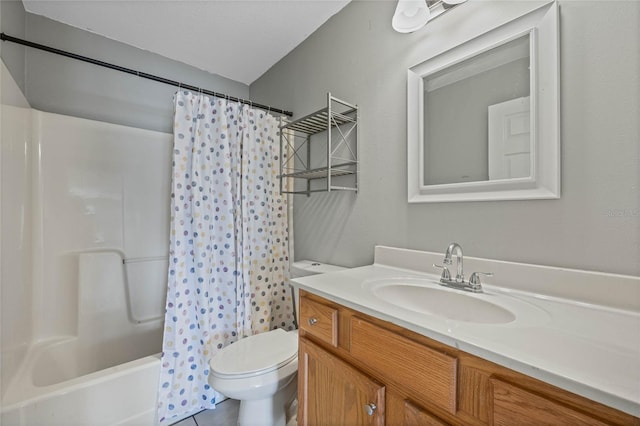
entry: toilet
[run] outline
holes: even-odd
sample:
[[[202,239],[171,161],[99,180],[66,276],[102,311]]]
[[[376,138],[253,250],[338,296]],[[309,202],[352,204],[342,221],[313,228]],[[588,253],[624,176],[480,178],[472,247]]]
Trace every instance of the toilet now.
[[[217,391],[230,398],[241,400],[237,425],[283,426],[295,424],[295,421],[287,423],[287,409],[295,399],[297,394],[298,344],[298,330],[286,332],[280,328],[271,331],[244,338],[220,350],[210,361],[209,384]],[[344,268],[306,260],[293,263],[291,270],[291,278],[343,270]],[[297,291],[294,298],[297,306]]]

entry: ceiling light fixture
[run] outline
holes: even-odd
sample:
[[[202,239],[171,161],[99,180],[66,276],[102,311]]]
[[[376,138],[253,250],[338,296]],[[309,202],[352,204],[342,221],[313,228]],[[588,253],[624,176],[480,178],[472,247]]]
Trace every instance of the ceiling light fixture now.
[[[453,7],[468,0],[398,0],[395,12],[392,19],[392,26],[395,31],[402,33],[411,33],[425,26],[428,21],[433,19]]]
[[[421,28],[427,23],[431,14],[425,0],[399,0],[394,14],[392,20],[392,25],[395,31],[403,33],[409,33]]]

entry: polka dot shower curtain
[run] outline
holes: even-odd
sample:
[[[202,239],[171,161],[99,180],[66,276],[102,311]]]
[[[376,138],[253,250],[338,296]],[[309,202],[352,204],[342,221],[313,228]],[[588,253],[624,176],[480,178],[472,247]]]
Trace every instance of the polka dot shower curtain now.
[[[287,289],[288,273],[287,198],[279,194],[279,152],[278,119],[266,112],[223,99],[181,91],[176,94],[171,209],[171,222],[167,301],[158,400],[158,419],[161,424],[170,424],[172,418],[200,409],[214,408],[217,393],[207,383],[210,358],[221,348],[243,337],[276,328],[293,329],[292,293]]]

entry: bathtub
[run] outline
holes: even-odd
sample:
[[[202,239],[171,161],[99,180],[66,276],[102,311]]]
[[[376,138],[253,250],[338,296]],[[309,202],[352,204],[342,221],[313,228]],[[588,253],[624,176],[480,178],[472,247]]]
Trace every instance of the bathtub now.
[[[123,261],[122,254],[114,250],[78,254],[78,281],[77,334],[46,339],[31,346],[10,385],[2,402],[1,424],[13,426],[68,425],[90,426],[97,425],[150,425],[154,423],[162,341],[162,320],[159,307],[163,298],[154,301],[155,312],[149,309],[146,315],[143,300],[138,300],[141,296],[127,290],[138,268],[157,269],[159,274],[166,269],[166,260],[135,262],[129,267]],[[150,270],[142,275],[148,277],[153,275]],[[150,295],[144,301],[154,300]]]
[[[53,379],[51,374],[38,375],[45,363],[51,365],[54,375],[60,372],[64,375],[68,374],[73,368],[57,365],[51,361],[63,355],[64,349],[69,349],[74,346],[64,342],[50,342],[35,348],[29,353],[15,382],[16,387],[10,389],[7,395],[10,399],[3,405],[0,423],[4,426],[18,426],[36,425],[40,426],[71,425],[85,426],[102,425],[154,425],[156,409],[157,386],[160,369],[160,354],[148,356],[64,381],[48,383]],[[70,352],[70,359],[75,356]]]

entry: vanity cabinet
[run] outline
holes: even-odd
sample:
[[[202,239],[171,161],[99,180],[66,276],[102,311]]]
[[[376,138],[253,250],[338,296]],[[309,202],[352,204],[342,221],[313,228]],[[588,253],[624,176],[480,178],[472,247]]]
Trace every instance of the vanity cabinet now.
[[[300,307],[299,397],[299,425],[557,425],[640,425],[640,419],[443,344],[393,324],[372,317],[301,290]]]

